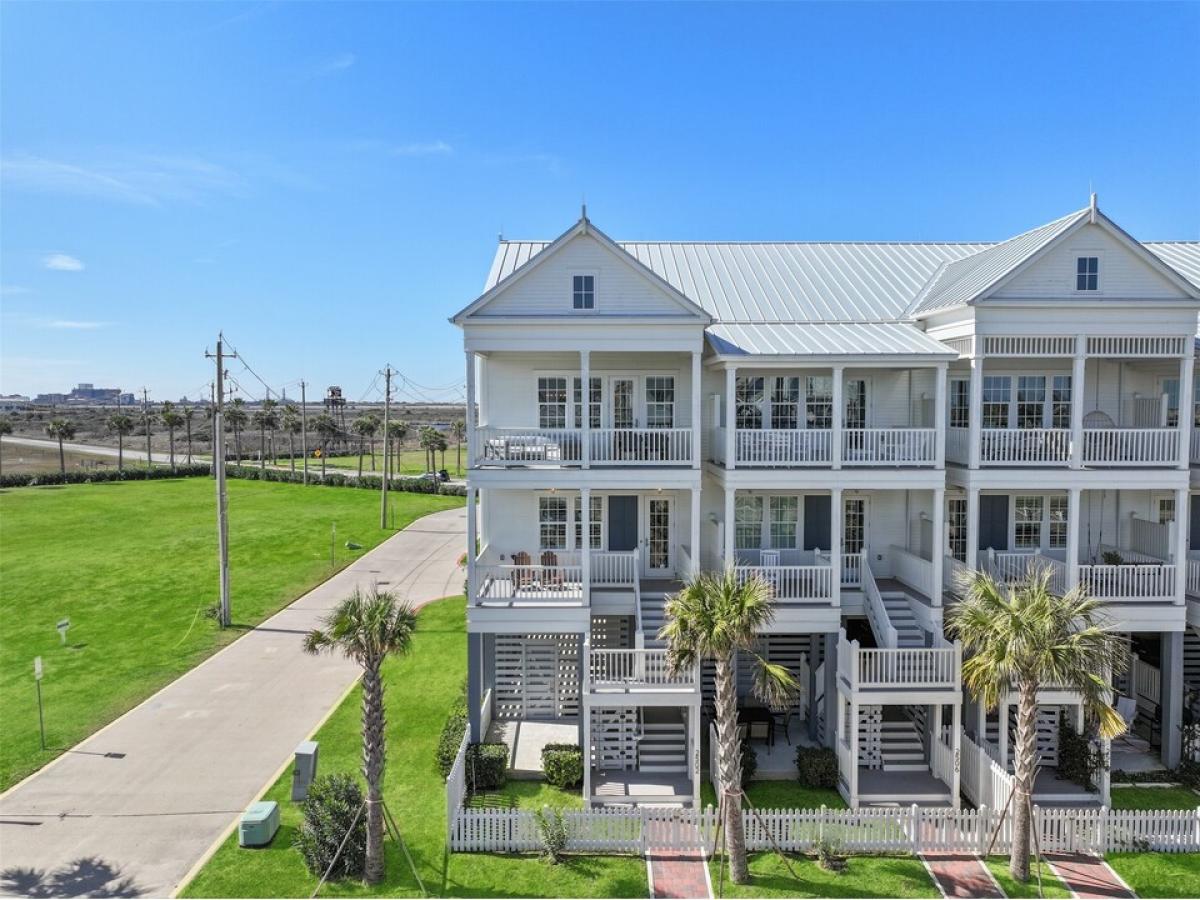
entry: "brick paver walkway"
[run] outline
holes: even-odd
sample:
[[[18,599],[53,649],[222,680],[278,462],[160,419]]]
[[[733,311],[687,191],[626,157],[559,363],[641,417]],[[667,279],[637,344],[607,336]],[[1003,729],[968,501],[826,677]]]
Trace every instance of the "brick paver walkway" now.
[[[1132,898],[1136,897],[1102,858],[1078,854],[1046,854],[1046,858],[1058,876],[1071,889],[1075,896],[1082,898]]]
[[[707,899],[712,897],[706,875],[706,862],[703,852],[699,850],[665,850],[651,852],[648,857],[653,885],[653,897],[658,898],[683,898],[687,900]]]
[[[981,898],[1002,900],[1006,896],[979,857],[963,853],[927,853],[921,855],[943,896],[959,898]]]

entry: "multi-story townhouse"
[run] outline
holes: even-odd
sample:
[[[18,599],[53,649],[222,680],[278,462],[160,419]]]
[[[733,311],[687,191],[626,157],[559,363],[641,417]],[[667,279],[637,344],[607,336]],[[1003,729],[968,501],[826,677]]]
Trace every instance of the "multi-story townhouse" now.
[[[1193,364],[1200,286],[1200,243],[1139,244],[1099,211],[1090,207],[1001,243],[616,243],[585,217],[554,241],[500,241],[484,293],[452,319],[464,329],[468,386],[469,504],[479,503],[468,534],[469,705],[473,740],[496,732],[513,746],[514,768],[536,769],[541,744],[564,739],[586,747],[585,797],[591,802],[698,803],[712,672],[671,673],[658,633],[665,598],[688,575],[725,566],[764,578],[774,589],[775,619],[761,638],[758,653],[793,670],[802,692],[792,711],[755,709],[747,666],[738,666],[747,731],[756,741],[760,777],[793,775],[796,743],[836,748],[843,793],[850,802],[958,802],[965,747],[1003,760],[1010,754],[1010,709],[986,713],[961,689],[961,649],[944,636],[943,613],[969,567],[1014,580],[1034,564],[1052,567],[1056,590],[1084,583],[1130,640],[1132,666],[1113,688],[1140,708],[1143,735],[1112,749],[1117,766],[1176,764],[1192,655],[1200,688],[1200,641],[1184,640],[1189,618],[1200,625],[1200,557],[1189,563],[1189,472],[1196,405]],[[1049,686],[1042,696],[1043,799],[1079,799],[1079,789],[1053,777],[1060,718],[1082,731],[1079,697]]]

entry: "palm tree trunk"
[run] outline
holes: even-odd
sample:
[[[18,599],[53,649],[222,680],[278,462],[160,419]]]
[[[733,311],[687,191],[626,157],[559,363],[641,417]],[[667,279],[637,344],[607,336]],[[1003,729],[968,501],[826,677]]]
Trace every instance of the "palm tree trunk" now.
[[[265,428],[260,429],[260,471],[265,471],[266,453],[266,435]]]
[[[460,476],[462,471],[461,466],[461,442],[456,440],[456,474]]]
[[[123,472],[123,433],[118,430],[118,471]]]
[[[170,466],[173,472],[176,469],[174,447],[174,427],[168,429],[169,433],[169,450]]]
[[[360,438],[358,458],[358,468],[357,473],[359,478],[361,479],[363,467],[363,459],[365,450],[363,438]]]
[[[289,449],[290,471],[294,476],[295,470],[294,447],[294,432],[289,430],[288,436],[289,438]]]
[[[190,419],[185,420],[187,451],[187,462],[189,466],[193,463],[192,442],[192,436],[191,423]]]
[[[240,447],[240,430],[236,425],[233,430],[235,442],[235,454],[236,464],[240,466],[241,462]]]
[[[1030,873],[1031,830],[1033,826],[1030,811],[1035,776],[1037,699],[1036,686],[1022,683],[1018,700],[1014,766],[1013,793],[1011,811],[1013,818],[1013,836],[1010,858],[1010,872],[1013,878],[1022,883],[1028,881]]]
[[[724,802],[725,806],[725,843],[730,862],[731,880],[737,884],[747,884],[750,879],[748,867],[741,799],[741,781],[742,777],[741,748],[737,732],[737,696],[732,657],[716,659],[716,680],[715,711],[718,729],[719,761]]]
[[[328,453],[328,445],[327,443],[322,447],[321,464],[321,477],[324,481],[326,474],[326,460]]]
[[[65,457],[63,445],[63,438],[59,435],[58,440],[60,459],[60,472],[65,475]]]
[[[376,460],[374,438],[372,437],[369,442],[371,469],[372,472],[376,471]]]
[[[369,885],[378,884],[384,876],[383,818],[381,784],[385,760],[385,727],[384,692],[379,660],[364,665],[362,690],[363,775],[367,785],[367,828],[364,882]]]

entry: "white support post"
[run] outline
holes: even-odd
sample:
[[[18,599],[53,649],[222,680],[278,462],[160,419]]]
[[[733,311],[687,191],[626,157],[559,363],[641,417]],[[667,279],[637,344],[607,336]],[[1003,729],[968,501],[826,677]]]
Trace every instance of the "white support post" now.
[[[978,567],[979,541],[979,533],[980,493],[978,488],[972,487],[967,489],[967,557],[966,562],[969,569],[974,570]]]
[[[733,565],[735,560],[734,549],[735,490],[730,486],[726,486],[724,490],[724,516],[722,562],[723,568]]]
[[[1081,489],[1077,487],[1068,488],[1067,533],[1066,564],[1067,568],[1067,581],[1066,586],[1069,591],[1079,583],[1079,546],[1081,530]]]
[[[478,513],[476,503],[478,489],[468,484],[466,495],[467,527],[467,574],[468,592],[467,601],[469,606],[477,599],[476,594],[478,588],[476,572],[477,542],[478,525],[477,520]]]
[[[689,548],[692,568],[686,575],[692,577],[699,576],[701,569],[700,533],[701,499],[701,490],[697,487],[693,487],[690,492],[691,506],[690,535],[690,544]]]
[[[469,350],[465,352],[466,362],[466,438],[468,454],[468,468],[473,467],[477,463],[476,432],[476,360],[475,353]]]
[[[580,553],[583,606],[590,609],[591,587],[590,573],[591,569],[590,516],[590,500],[591,492],[589,487],[581,487],[580,492],[581,516]]]
[[[935,407],[934,416],[935,438],[935,468],[940,470],[945,468],[947,405],[946,394],[947,390],[948,368],[948,363],[939,363],[935,370]]]
[[[726,369],[725,390],[725,468],[731,470],[736,468],[736,457],[735,453],[736,441],[736,368],[731,367]]]
[[[841,488],[832,488],[831,493],[830,561],[831,573],[831,599],[834,609],[840,609],[843,535],[843,494]]]
[[[932,581],[930,596],[934,607],[941,607],[943,603],[943,571],[947,545],[947,539],[945,523],[945,488],[938,487],[933,490],[933,519],[932,523],[933,535],[932,543],[933,557],[931,561]]]
[[[584,651],[583,670],[582,674],[584,681],[583,688],[584,694],[582,707],[580,711],[582,736],[581,741],[581,746],[583,753],[583,787],[582,794],[585,809],[590,808],[592,804],[591,799],[592,793],[591,786],[592,782],[591,723],[591,707],[587,700],[590,689],[589,677],[590,665],[590,638],[585,638],[583,647]]]
[[[1188,341],[1188,351],[1181,361],[1178,425],[1180,448],[1179,468],[1188,470],[1190,462],[1190,441],[1193,424],[1194,380],[1194,357],[1191,351],[1191,342]],[[1177,511],[1177,522],[1182,514]]]
[[[850,702],[849,745],[851,765],[851,769],[848,775],[848,779],[851,807],[857,807],[859,803],[858,793],[859,753],[859,712],[858,702],[851,697]]]
[[[953,782],[951,786],[951,800],[954,808],[959,808],[961,804],[961,747],[962,725],[961,718],[962,714],[961,699],[957,697],[952,706],[951,743],[953,766]]]
[[[701,810],[701,779],[702,766],[701,743],[701,723],[700,706],[693,705],[688,708],[689,726],[691,734],[690,756],[691,760],[691,774],[693,786],[693,809]]]
[[[1002,700],[998,706],[998,747],[1000,764],[1007,772],[1008,762],[1009,730],[1008,703]]]
[[[834,366],[832,381],[832,412],[831,435],[832,468],[836,470],[841,468],[843,456],[843,441],[842,436],[844,419],[843,396],[843,384],[844,366]]]
[[[1190,515],[1188,487],[1175,490],[1175,526],[1173,535],[1175,539],[1174,560],[1176,569],[1175,578],[1175,604],[1181,606],[1186,604],[1188,554],[1188,524]]]
[[[581,392],[581,422],[575,423],[581,432],[581,464],[584,469],[590,468],[591,462],[590,407],[590,350],[580,350]],[[585,538],[585,546],[590,542]]]
[[[969,382],[970,394],[969,417],[969,468],[974,469],[980,468],[981,456],[982,405],[982,377],[983,357],[975,354],[970,360],[970,378]],[[976,335],[976,342],[981,339]]]
[[[1086,341],[1084,334],[1076,337],[1076,350],[1073,362],[1071,388],[1071,397],[1070,418],[1071,426],[1070,467],[1074,469],[1083,468],[1083,413],[1085,401]]]
[[[692,422],[692,465],[693,469],[699,469],[701,465],[702,427],[701,396],[701,383],[702,379],[701,360],[701,350],[693,350],[692,355],[692,382],[691,389],[692,402],[691,406]],[[693,553],[698,553],[698,548],[693,548]]]

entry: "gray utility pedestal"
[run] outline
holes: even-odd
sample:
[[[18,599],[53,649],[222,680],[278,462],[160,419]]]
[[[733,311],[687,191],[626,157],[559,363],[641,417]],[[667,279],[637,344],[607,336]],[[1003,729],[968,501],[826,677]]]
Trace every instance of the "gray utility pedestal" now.
[[[243,847],[259,847],[269,845],[279,828],[279,807],[275,801],[259,801],[252,804],[242,816],[239,826],[239,845]]]
[[[306,799],[309,787],[316,776],[318,759],[318,741],[303,741],[296,747],[293,774],[291,797],[292,801],[301,801]]]

